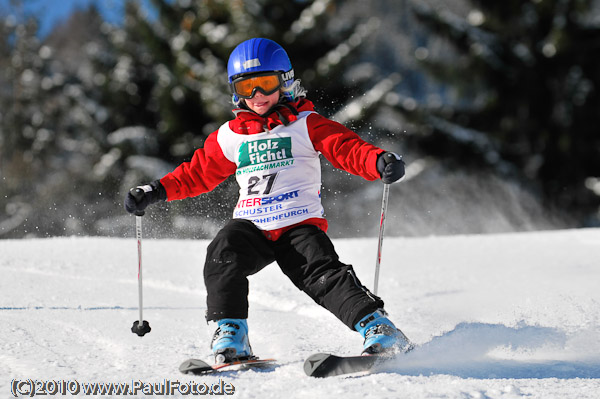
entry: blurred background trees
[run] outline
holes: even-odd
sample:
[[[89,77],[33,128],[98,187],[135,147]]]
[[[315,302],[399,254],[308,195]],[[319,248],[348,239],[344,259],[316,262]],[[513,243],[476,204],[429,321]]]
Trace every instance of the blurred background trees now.
[[[43,38],[38,35],[38,16],[23,14],[20,1],[12,0],[13,7],[0,16],[0,238],[82,234],[131,235],[131,219],[122,209],[122,198],[129,187],[161,177],[190,156],[217,127],[231,117],[230,93],[225,75],[228,55],[239,42],[252,37],[269,37],[286,47],[294,67],[320,112],[355,129],[362,137],[387,149],[404,153],[409,167],[405,183],[393,186],[391,234],[407,235],[494,232],[598,225],[599,161],[598,108],[600,11],[597,2],[576,0],[511,1],[494,4],[473,0],[434,1],[380,0],[370,2],[325,0],[275,1],[151,0],[152,13],[135,1],[125,2],[123,23],[109,25],[95,7],[77,10]],[[325,161],[323,198],[334,236],[368,236],[376,230],[381,186],[334,170]],[[210,193],[193,199],[164,204],[149,212],[151,235],[208,238],[229,218],[238,193],[232,178]]]
[[[597,196],[590,190],[600,169],[600,135],[593,121],[600,105],[600,57],[595,55],[600,49],[600,29],[597,6],[590,1],[509,1],[493,3],[474,0],[465,20],[423,5],[415,7],[417,18],[452,48],[454,55],[452,64],[435,55],[430,56],[426,47],[420,47],[415,51],[430,76],[457,90],[458,100],[467,104],[448,107],[419,107],[409,112],[414,120],[431,128],[431,135],[426,146],[430,153],[448,157],[448,148],[456,161],[464,163],[473,162],[486,165],[493,171],[518,179],[524,179],[539,187],[544,203],[577,212],[580,218],[597,207]]]

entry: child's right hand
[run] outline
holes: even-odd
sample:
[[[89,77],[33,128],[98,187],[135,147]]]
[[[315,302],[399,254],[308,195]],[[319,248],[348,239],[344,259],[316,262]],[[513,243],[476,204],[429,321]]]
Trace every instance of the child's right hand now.
[[[124,203],[125,210],[130,213],[136,213],[143,212],[148,205],[155,203],[161,200],[166,200],[166,192],[160,181],[156,180],[150,184],[136,187],[139,194],[133,195],[133,189],[128,192],[125,198]]]

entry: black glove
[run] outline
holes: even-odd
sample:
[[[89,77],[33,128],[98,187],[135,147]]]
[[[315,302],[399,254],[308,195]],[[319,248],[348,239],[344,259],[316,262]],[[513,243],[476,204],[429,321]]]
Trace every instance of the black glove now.
[[[403,161],[401,156],[393,152],[384,152],[378,156],[376,164],[376,168],[380,174],[383,183],[390,184],[400,179],[404,176],[405,172],[405,165]]]
[[[165,189],[158,179],[147,185],[137,187],[129,191],[125,197],[124,206],[128,213],[143,214],[144,209],[149,205],[157,202],[160,200],[165,201],[167,198]],[[137,189],[140,194],[135,195],[131,192]]]

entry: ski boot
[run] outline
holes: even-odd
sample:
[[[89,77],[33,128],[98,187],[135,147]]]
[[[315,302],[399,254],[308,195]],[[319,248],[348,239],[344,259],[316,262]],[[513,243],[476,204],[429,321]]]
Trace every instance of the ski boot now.
[[[411,350],[415,347],[406,336],[398,329],[394,325],[387,317],[387,313],[382,310],[378,310],[362,318],[354,327],[365,339],[364,341],[362,355],[371,355],[380,354],[391,355],[399,353],[404,353]]]
[[[219,364],[226,363],[239,359],[251,358],[253,355],[248,336],[248,328],[246,319],[222,319],[217,321],[217,328],[213,336],[211,344],[211,348],[215,357],[215,363]]]

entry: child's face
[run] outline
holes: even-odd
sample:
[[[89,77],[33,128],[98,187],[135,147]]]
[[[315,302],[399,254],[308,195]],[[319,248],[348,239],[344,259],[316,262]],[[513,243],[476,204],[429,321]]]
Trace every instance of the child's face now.
[[[260,115],[264,114],[266,112],[273,106],[278,102],[280,94],[278,91],[270,95],[265,95],[259,91],[257,91],[253,98],[249,99],[245,99],[246,105],[253,111]]]

